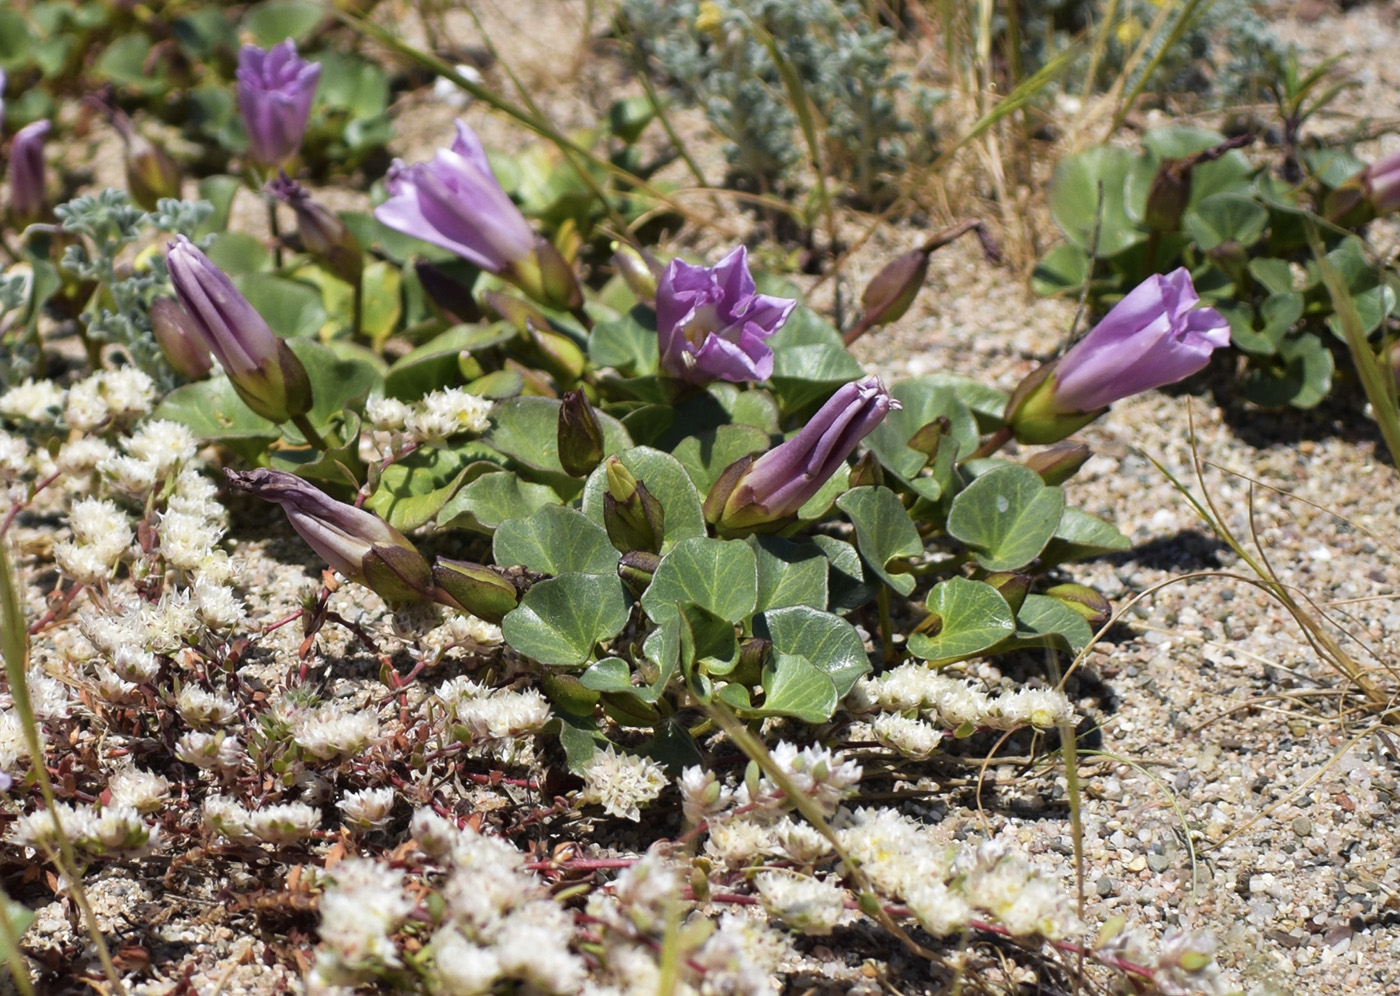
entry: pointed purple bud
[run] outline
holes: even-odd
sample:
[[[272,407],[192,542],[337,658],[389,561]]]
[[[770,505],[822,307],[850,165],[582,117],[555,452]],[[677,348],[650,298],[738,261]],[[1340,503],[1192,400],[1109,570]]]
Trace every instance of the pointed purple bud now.
[[[342,280],[356,286],[362,276],[364,257],[363,250],[358,240],[337,215],[312,199],[309,192],[300,184],[283,173],[267,187],[271,194],[292,208],[297,218],[297,233],[306,252]]]
[[[781,328],[796,306],[796,301],[755,293],[756,287],[748,268],[746,248],[738,247],[713,267],[694,266],[679,259],[672,260],[662,275],[655,293],[661,369],[668,376],[699,387],[717,379],[735,382],[767,379],[773,370],[773,353],[765,341]]]
[[[886,265],[868,284],[862,296],[862,305],[865,311],[860,322],[868,328],[887,325],[901,318],[913,303],[927,276],[931,253],[922,249],[915,249],[898,257]]]
[[[104,110],[108,110],[113,124],[123,142],[126,156],[126,176],[131,197],[139,205],[149,211],[154,211],[161,198],[180,198],[182,179],[180,168],[170,156],[142,135],[128,116],[119,110],[110,109],[103,105]]]
[[[322,67],[299,58],[295,44],[289,39],[265,51],[251,45],[244,45],[240,52],[237,73],[237,100],[249,142],[249,155],[255,161],[269,167],[280,166],[299,151],[307,125]]]
[[[435,592],[433,573],[426,560],[403,534],[369,511],[335,500],[296,475],[272,469],[261,468],[246,472],[224,471],[233,488],[281,506],[293,528],[331,568],[352,580],[370,587],[386,599],[394,602],[428,600]]]
[[[1005,418],[1020,443],[1048,443],[1060,441],[1099,415],[1114,401],[1187,378],[1207,366],[1213,350],[1230,344],[1230,326],[1215,309],[1201,307],[1187,270],[1180,268],[1165,276],[1154,274],[1123,298],[1090,332],[1058,360],[1033,372],[1013,393]]]
[[[717,523],[721,532],[728,534],[747,532],[791,519],[825,484],[854,451],[857,444],[879,424],[890,410],[901,407],[874,375],[842,386],[795,436],[759,457],[741,474],[725,498]],[[725,473],[715,487],[728,487]]]
[[[276,423],[286,422],[309,411],[312,403],[310,384],[302,364],[245,297],[235,287],[229,277],[183,235],[168,245],[166,260],[171,282],[181,305],[218,360],[240,397],[255,413]]]
[[[49,120],[40,120],[25,126],[17,132],[12,144],[9,168],[9,206],[11,218],[17,226],[22,227],[36,221],[45,213],[46,201],[44,143],[51,129]]]
[[[170,366],[188,380],[198,380],[207,375],[212,366],[211,349],[201,329],[178,302],[169,298],[160,298],[151,303],[149,314],[155,338]]]
[[[1362,183],[1373,210],[1379,215],[1400,210],[1400,151],[1366,166],[1362,174]]]

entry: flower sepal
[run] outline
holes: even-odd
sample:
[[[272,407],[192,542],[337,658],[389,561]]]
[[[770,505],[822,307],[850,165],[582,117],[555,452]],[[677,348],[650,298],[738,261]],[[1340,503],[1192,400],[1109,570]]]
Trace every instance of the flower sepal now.
[[[1056,388],[1055,369],[1060,361],[1053,361],[1035,370],[1020,383],[1010,397],[1004,418],[1019,444],[1050,444],[1060,442],[1101,416],[1108,410],[1107,406],[1087,412],[1061,410],[1056,403]]]

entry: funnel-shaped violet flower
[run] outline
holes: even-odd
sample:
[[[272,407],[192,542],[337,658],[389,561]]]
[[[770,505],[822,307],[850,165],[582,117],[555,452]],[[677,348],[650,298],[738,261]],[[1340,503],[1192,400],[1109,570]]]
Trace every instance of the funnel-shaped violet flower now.
[[[1197,307],[1199,300],[1187,271],[1180,268],[1165,276],[1154,274],[1123,298],[1094,328],[1059,359],[1036,370],[1014,391],[1005,418],[1018,441],[1025,443],[1050,443],[1059,441],[1100,415],[1114,401],[1186,378],[1207,366],[1213,350],[1230,344],[1230,327],[1215,309]]]
[[[431,162],[408,166],[396,159],[385,181],[390,197],[374,211],[377,219],[386,226],[442,247],[511,282],[543,304],[568,309],[579,307],[582,299],[574,272],[552,244],[536,235],[496,179],[479,138],[463,120],[456,121],[457,135],[450,149],[440,149]]]
[[[209,345],[241,399],[258,415],[280,424],[305,414],[312,406],[310,383],[303,365],[245,297],[235,287],[229,277],[184,236],[179,236],[167,247],[166,262],[174,290],[197,336]]]
[[[1362,183],[1368,199],[1377,216],[1400,210],[1400,151],[1367,166],[1362,174]]]
[[[781,523],[796,515],[799,509],[822,488],[855,449],[856,445],[883,420],[890,410],[902,407],[898,401],[891,397],[877,377],[870,376],[839,388],[797,435],[755,459],[746,457],[727,468],[706,497],[705,512],[724,534],[742,533]]]
[[[49,120],[40,120],[25,126],[17,132],[12,144],[9,171],[9,205],[12,219],[21,226],[34,222],[43,214],[46,202],[45,173],[43,148],[51,127]]]
[[[674,258],[663,272],[655,293],[661,369],[672,377],[697,386],[718,379],[735,382],[767,379],[773,371],[773,353],[764,341],[778,331],[796,306],[795,301],[755,293],[756,287],[748,268],[746,249],[740,245],[713,267],[695,266]]]
[[[238,104],[249,142],[249,155],[265,166],[279,166],[299,151],[307,125],[322,67],[299,58],[295,44],[289,39],[265,51],[249,44],[242,47],[236,74]]]
[[[282,471],[263,468],[242,472],[224,469],[232,487],[281,506],[293,528],[330,567],[352,580],[366,585],[390,602],[419,601],[432,597],[435,592],[432,570],[426,560],[405,536],[373,513],[333,499],[298,476]]]

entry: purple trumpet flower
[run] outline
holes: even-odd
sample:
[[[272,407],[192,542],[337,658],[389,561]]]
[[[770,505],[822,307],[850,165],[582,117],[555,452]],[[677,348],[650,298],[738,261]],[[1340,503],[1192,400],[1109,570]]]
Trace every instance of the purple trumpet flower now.
[[[1368,199],[1377,215],[1382,215],[1400,209],[1400,151],[1367,166],[1362,173],[1362,183]]]
[[[183,235],[167,246],[166,261],[172,285],[189,321],[187,331],[191,338],[208,344],[242,400],[258,415],[280,424],[308,413],[312,403],[310,384],[304,366],[221,269]]]
[[[366,585],[390,602],[425,601],[436,593],[431,566],[403,534],[373,513],[333,499],[298,476],[282,471],[261,468],[244,472],[224,469],[232,487],[281,506],[293,528],[330,567],[352,580]]]
[[[279,166],[299,151],[304,136],[322,67],[299,58],[295,44],[289,39],[266,51],[248,44],[241,48],[236,76],[238,104],[248,138],[250,157],[268,167]]]
[[[396,159],[385,181],[390,197],[375,210],[375,216],[382,224],[454,252],[485,270],[509,280],[541,303],[566,309],[578,308],[582,300],[575,274],[552,244],[537,236],[495,178],[480,140],[464,121],[456,121],[457,136],[449,149],[439,149],[432,161],[409,166]]]
[[[39,120],[25,126],[16,133],[12,146],[9,170],[10,208],[11,217],[21,226],[34,222],[44,213],[46,202],[45,170],[43,152],[44,142],[51,129],[49,120]]]
[[[741,245],[713,267],[695,266],[674,258],[663,272],[655,293],[661,369],[665,374],[698,387],[717,379],[735,382],[768,379],[773,369],[773,352],[764,341],[780,329],[796,306],[795,301],[755,293],[756,287],[748,268],[746,249]]]
[[[786,522],[824,486],[855,449],[856,445],[882,421],[890,410],[902,407],[898,401],[891,397],[877,377],[870,376],[839,388],[797,435],[755,459],[747,457],[728,467],[706,497],[706,515],[726,535],[740,534]]]
[[[1124,297],[1090,332],[1059,359],[1036,370],[1013,392],[1005,419],[1020,443],[1050,443],[1060,441],[1098,416],[1114,401],[1187,378],[1207,366],[1213,350],[1230,344],[1230,325],[1213,308],[1201,308],[1187,269],[1180,268],[1167,275],[1153,275]]]

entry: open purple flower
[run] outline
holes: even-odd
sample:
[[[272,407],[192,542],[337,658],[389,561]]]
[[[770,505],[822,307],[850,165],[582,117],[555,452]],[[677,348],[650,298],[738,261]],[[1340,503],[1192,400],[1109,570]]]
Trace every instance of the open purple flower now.
[[[37,220],[45,211],[46,197],[44,155],[44,143],[51,129],[49,120],[39,120],[23,127],[16,134],[12,144],[9,169],[10,213],[16,224],[23,226]]]
[[[672,260],[661,277],[655,294],[661,371],[692,385],[703,385],[717,379],[735,382],[767,379],[773,371],[773,352],[764,341],[779,330],[796,306],[795,301],[755,293],[756,287],[748,268],[746,249],[741,245],[713,267],[694,266],[679,259]]]
[[[249,140],[249,153],[254,160],[268,166],[279,166],[299,151],[304,136],[322,67],[299,58],[295,44],[289,39],[266,51],[248,44],[241,48],[236,76],[238,104]]]
[[[352,580],[364,583],[390,601],[416,601],[430,598],[435,592],[432,570],[421,554],[403,534],[373,513],[334,499],[294,474],[272,469],[262,468],[241,472],[224,469],[232,487],[281,506],[293,528],[329,566]]]
[[[305,414],[312,406],[310,383],[303,365],[222,270],[184,236],[178,236],[167,248],[166,261],[173,288],[188,320],[185,332],[196,344],[207,344],[219,361],[241,399],[257,414],[279,424]]]
[[[1400,209],[1400,151],[1367,166],[1362,174],[1362,183],[1371,204],[1377,215],[1382,215]]]
[[[756,459],[746,458],[728,467],[706,498],[706,514],[725,534],[743,533],[788,520],[824,486],[851,454],[859,442],[879,424],[890,410],[902,407],[898,401],[891,397],[877,377],[869,376],[840,387],[796,435]]]
[[[490,272],[499,273],[530,259],[536,237],[521,213],[497,181],[479,139],[465,121],[456,121],[457,135],[450,149],[440,149],[431,162],[407,166],[396,159],[385,182],[391,196],[374,211],[377,219],[387,226],[452,251]]]
[[[1213,350],[1230,344],[1230,327],[1215,309],[1196,307],[1200,303],[1186,268],[1180,268],[1165,276],[1154,274],[1123,298],[1090,332],[1058,360],[1032,373],[1015,391],[1007,408],[1007,421],[1019,441],[1029,443],[1055,443],[1094,419],[1113,401],[1187,378],[1207,366]]]

